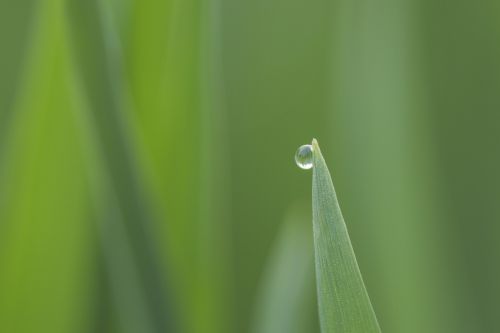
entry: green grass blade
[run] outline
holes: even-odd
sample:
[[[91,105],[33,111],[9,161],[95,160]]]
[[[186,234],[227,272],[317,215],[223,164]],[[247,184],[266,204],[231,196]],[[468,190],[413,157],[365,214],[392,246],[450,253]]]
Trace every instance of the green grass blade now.
[[[11,3],[4,1],[0,2],[0,44],[2,48],[2,52],[0,60],[0,93],[0,149],[5,140],[13,114],[13,104],[16,99],[16,93],[26,73],[24,64],[28,61],[29,55],[28,51],[32,32],[33,18],[37,2],[30,0],[19,0],[14,7]]]
[[[322,155],[317,141],[313,139],[314,160],[312,194],[314,241],[320,324],[323,333],[340,333],[347,332],[358,333],[381,332],[357,264],[355,256],[337,199],[329,171]]]
[[[291,208],[287,214],[274,242],[260,280],[255,306],[255,314],[252,333],[300,333],[304,332],[315,333],[319,331],[317,324],[317,314],[308,310],[313,307],[315,299],[314,295],[313,254],[313,246],[309,231],[310,211],[305,209],[300,204]]]
[[[90,295],[94,285],[93,274],[94,266],[91,260],[94,250],[92,231],[86,219],[87,207],[87,186],[84,179],[83,152],[80,148],[71,111],[73,103],[69,95],[67,44],[63,36],[64,14],[62,0],[38,2],[34,14],[33,29],[30,33],[28,48],[30,52],[23,64],[22,77],[15,89],[10,113],[3,137],[5,150],[0,158],[0,164],[3,169],[0,182],[0,332],[27,333],[31,332],[76,333],[89,332],[88,321],[94,314]]]
[[[156,219],[155,213],[149,204],[149,194],[144,187],[142,175],[135,148],[136,136],[128,121],[127,96],[125,92],[120,44],[115,27],[109,19],[112,15],[110,8],[100,1],[83,1],[67,0],[68,26],[72,42],[73,59],[81,89],[81,95],[86,107],[81,113],[82,119],[89,119],[90,126],[83,126],[82,137],[85,145],[91,146],[98,158],[93,176],[91,180],[95,190],[102,188],[93,195],[96,200],[96,219],[103,248],[106,272],[111,286],[110,291],[113,306],[112,311],[116,311],[120,332],[163,332],[175,330],[169,294],[166,290],[164,267],[160,263],[154,226]],[[95,137],[86,132],[91,129]]]

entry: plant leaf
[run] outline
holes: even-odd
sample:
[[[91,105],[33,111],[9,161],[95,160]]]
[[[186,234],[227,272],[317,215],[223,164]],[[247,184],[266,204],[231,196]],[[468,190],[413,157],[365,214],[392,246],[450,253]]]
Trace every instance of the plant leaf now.
[[[323,333],[341,333],[345,332],[358,333],[381,332],[361,276],[347,230],[337,199],[329,171],[322,155],[317,141],[314,139],[312,143],[314,152],[312,192],[314,241],[320,324]]]
[[[149,192],[143,187],[142,174],[135,148],[136,136],[128,121],[126,90],[122,85],[122,60],[118,35],[110,19],[112,15],[108,6],[102,1],[82,1],[70,0],[65,2],[68,15],[68,26],[72,43],[72,54],[80,90],[74,94],[82,100],[82,106],[78,113],[82,120],[81,132],[83,144],[89,148],[89,176],[92,186],[95,209],[95,220],[97,224],[103,253],[105,273],[108,280],[111,311],[116,311],[116,324],[120,332],[141,332],[150,333],[174,331],[174,319],[164,269],[160,262],[155,231],[155,213],[149,204]]]
[[[310,211],[301,205],[294,205],[288,212],[274,242],[260,281],[255,305],[255,314],[252,333],[284,333],[319,332],[316,313],[308,311],[314,304],[313,248],[307,222],[310,218]]]

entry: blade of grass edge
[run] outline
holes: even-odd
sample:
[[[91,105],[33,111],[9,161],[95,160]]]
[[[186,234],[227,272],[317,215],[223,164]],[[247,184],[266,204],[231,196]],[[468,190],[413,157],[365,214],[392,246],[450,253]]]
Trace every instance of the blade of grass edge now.
[[[361,275],[341,211],[337,199],[332,180],[316,139],[312,141],[313,149],[313,172],[312,189],[313,225],[316,271],[320,326],[323,333],[362,332],[366,333],[373,332],[381,332]]]

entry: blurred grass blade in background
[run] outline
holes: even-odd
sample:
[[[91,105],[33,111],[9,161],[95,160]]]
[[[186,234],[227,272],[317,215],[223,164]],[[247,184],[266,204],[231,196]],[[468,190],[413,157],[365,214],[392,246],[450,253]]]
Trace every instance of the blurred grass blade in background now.
[[[134,149],[135,136],[128,121],[126,109],[127,97],[123,83],[123,73],[121,53],[119,47],[118,34],[110,19],[109,7],[97,0],[85,1],[68,0],[67,5],[69,18],[68,22],[73,42],[75,62],[81,83],[82,96],[86,101],[92,132],[97,138],[98,145],[91,146],[99,157],[103,182],[99,184],[105,190],[93,193],[97,201],[99,229],[114,308],[117,312],[118,326],[122,332],[164,332],[172,329],[172,320],[165,290],[165,276],[159,264],[156,239],[152,231],[154,214],[147,203],[148,196],[141,181],[141,175]]]
[[[312,143],[313,155],[313,171],[312,194],[314,240],[319,313],[322,333],[338,333],[357,332],[362,333],[381,332],[362,279],[343,217],[337,199],[329,171],[322,155],[317,141],[314,139]]]
[[[129,33],[124,40],[127,70],[133,104],[132,117],[137,131],[145,182],[153,194],[157,211],[160,216],[157,226],[162,241],[160,245],[164,261],[169,267],[169,277],[175,289],[178,312],[177,320],[182,322],[182,328],[188,332],[214,333],[232,331],[233,311],[231,290],[232,282],[231,263],[228,259],[233,253],[227,247],[230,234],[229,216],[231,209],[227,192],[228,157],[224,115],[220,94],[219,44],[215,33],[218,28],[217,1],[203,2],[195,0],[154,1],[133,1],[130,22]]]
[[[310,232],[310,213],[301,206],[294,206],[288,213],[275,240],[260,281],[255,305],[253,329],[253,333],[292,333],[317,332],[317,313],[308,310],[314,309],[315,300],[314,293],[314,280],[313,267],[314,257],[312,239]]]
[[[87,185],[84,180],[83,153],[80,147],[73,115],[67,111],[73,107],[70,90],[68,46],[64,36],[64,6],[61,0],[37,2],[28,56],[22,64],[25,69],[11,110],[4,110],[12,114],[1,121],[11,118],[5,130],[5,155],[1,156],[0,161],[5,171],[0,177],[1,206],[0,215],[0,331],[21,333],[40,332],[64,333],[69,332],[84,333],[89,331],[89,320],[92,316],[93,265],[92,260],[95,252],[87,217]],[[11,1],[8,6],[16,6]]]
[[[27,55],[27,47],[30,40],[28,37],[33,29],[32,19],[35,7],[37,2],[33,0],[20,0],[15,2],[15,5],[8,1],[0,1],[0,42],[1,48],[0,71],[0,156],[1,159],[2,149],[5,142],[5,138],[9,132],[11,120],[13,113],[13,104],[18,93],[19,84],[23,75],[27,74],[25,67]],[[0,163],[0,170],[4,166]]]

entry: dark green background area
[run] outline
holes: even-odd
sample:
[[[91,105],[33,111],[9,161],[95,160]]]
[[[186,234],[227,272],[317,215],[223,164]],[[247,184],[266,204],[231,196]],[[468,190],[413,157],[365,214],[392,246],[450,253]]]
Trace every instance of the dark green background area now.
[[[500,6],[496,1],[400,0],[354,1],[232,0],[88,0],[0,1],[0,331],[18,333],[45,332],[56,333],[79,332],[282,333],[318,332],[313,263],[311,212],[311,174],[296,168],[292,156],[299,146],[317,138],[329,166],[362,274],[383,332],[497,332],[500,290]]]

